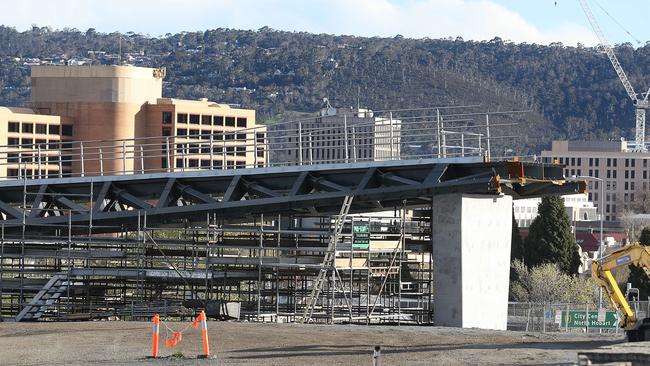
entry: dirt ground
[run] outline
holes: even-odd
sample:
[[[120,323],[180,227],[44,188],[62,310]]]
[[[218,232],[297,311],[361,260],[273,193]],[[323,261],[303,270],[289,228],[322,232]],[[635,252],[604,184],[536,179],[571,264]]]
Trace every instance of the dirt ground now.
[[[392,365],[521,364],[536,365],[543,364],[560,365],[577,363],[577,351],[623,342],[622,336],[567,334],[548,334],[431,327],[397,326],[372,326],[272,324],[208,322],[211,351],[217,357],[209,360],[196,360],[202,349],[200,331],[190,327],[183,335],[183,341],[172,351],[164,346],[166,328],[161,325],[161,359],[145,359],[151,353],[151,323],[139,322],[101,322],[43,323],[0,323],[0,365],[267,365],[372,365],[372,350],[375,345],[382,346],[382,366]],[[179,330],[190,323],[168,323],[169,327]],[[169,357],[173,352],[182,353],[182,358]]]

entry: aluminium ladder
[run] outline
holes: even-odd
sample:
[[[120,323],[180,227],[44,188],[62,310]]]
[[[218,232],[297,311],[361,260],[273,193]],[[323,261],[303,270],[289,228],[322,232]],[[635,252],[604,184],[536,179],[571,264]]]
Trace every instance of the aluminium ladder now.
[[[353,200],[354,195],[346,195],[342,204],[340,212],[335,221],[334,229],[329,238],[329,242],[325,256],[320,268],[318,276],[314,282],[301,319],[301,323],[307,323],[311,321],[312,316],[317,300],[320,295],[324,281],[326,279],[328,270],[333,266],[335,257],[335,248],[341,234],[349,211]]]

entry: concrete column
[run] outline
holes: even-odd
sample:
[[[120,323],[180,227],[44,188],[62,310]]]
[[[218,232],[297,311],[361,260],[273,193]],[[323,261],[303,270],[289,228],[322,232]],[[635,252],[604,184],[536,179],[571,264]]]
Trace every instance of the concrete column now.
[[[512,196],[491,196],[456,194],[434,195],[432,212],[433,246],[433,280],[434,324],[440,326],[492,329],[506,329],[511,243],[512,213]]]

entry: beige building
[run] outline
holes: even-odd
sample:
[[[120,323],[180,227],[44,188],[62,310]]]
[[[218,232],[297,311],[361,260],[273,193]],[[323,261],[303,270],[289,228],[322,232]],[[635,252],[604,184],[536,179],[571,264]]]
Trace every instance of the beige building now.
[[[16,177],[25,175],[38,177],[57,176],[59,172],[69,173],[72,169],[70,160],[60,160],[59,150],[61,146],[66,146],[72,138],[72,125],[68,123],[62,125],[62,118],[58,116],[40,115],[29,109],[0,107],[0,144],[3,148],[4,153],[0,154],[0,176]]]
[[[565,165],[565,176],[589,176],[603,180],[604,197],[600,197],[601,187],[599,181],[588,180],[588,198],[597,208],[604,198],[604,221],[619,221],[623,215],[634,212],[638,204],[649,198],[648,192],[650,181],[650,154],[628,150],[626,141],[553,141],[551,151],[542,151],[541,156],[544,162],[557,162]]]
[[[265,127],[255,125],[255,110],[235,108],[205,100],[181,100],[162,97],[162,82],[166,69],[145,68],[128,66],[33,66],[32,71],[31,109],[0,108],[0,143],[6,147],[6,160],[1,169],[5,176],[35,176],[82,173],[86,175],[109,174],[125,174],[147,171],[236,168],[263,166],[266,162]]]

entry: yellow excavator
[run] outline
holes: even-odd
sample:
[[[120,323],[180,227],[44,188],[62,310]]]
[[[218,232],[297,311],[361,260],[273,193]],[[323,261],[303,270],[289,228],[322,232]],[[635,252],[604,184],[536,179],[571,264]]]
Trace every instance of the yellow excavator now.
[[[650,248],[637,243],[635,243],[616,250],[610,254],[592,263],[592,276],[608,296],[614,308],[621,312],[622,316],[619,325],[626,333],[628,341],[631,342],[650,340],[650,318],[641,319],[639,320],[631,309],[625,297],[618,286],[611,272],[612,270],[616,268],[633,264],[640,266],[644,271],[647,277],[650,278]]]

